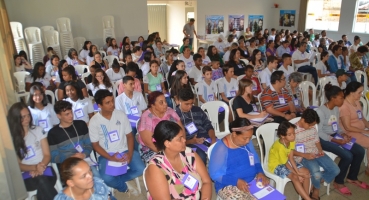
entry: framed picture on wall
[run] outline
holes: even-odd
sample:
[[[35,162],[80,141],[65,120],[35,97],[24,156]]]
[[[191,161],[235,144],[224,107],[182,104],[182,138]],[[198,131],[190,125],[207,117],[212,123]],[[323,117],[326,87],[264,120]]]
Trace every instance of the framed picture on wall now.
[[[215,34],[224,33],[224,16],[222,15],[208,15],[206,16],[205,25],[205,31],[206,35]]]
[[[230,32],[234,29],[236,29],[236,31],[244,31],[244,15],[229,15],[228,24],[228,28]]]
[[[280,10],[279,26],[289,27],[293,27],[295,26],[296,12],[295,10]]]
[[[256,32],[263,29],[263,15],[249,15],[248,24],[248,28],[249,28],[251,32]]]

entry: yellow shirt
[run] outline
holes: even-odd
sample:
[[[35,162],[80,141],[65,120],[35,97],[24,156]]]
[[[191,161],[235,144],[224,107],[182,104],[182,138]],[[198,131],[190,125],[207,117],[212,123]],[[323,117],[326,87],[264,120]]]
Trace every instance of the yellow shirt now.
[[[274,173],[275,168],[279,165],[284,164],[286,164],[288,160],[288,156],[291,151],[295,149],[295,141],[291,142],[290,143],[287,149],[284,145],[284,144],[281,143],[279,139],[275,141],[271,148],[269,152],[269,156],[268,169],[271,173]]]

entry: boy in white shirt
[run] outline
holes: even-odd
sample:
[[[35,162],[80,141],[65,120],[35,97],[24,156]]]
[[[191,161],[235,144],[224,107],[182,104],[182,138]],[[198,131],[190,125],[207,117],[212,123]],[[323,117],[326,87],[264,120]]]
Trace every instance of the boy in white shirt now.
[[[207,66],[204,66],[202,70],[204,79],[199,82],[198,84],[198,88],[199,102],[200,100],[199,106],[200,106],[208,101],[213,101],[217,100],[216,93],[216,84],[213,80],[212,82],[212,71],[211,67]]]
[[[290,80],[288,78],[290,74],[294,72],[294,68],[290,65],[292,64],[291,55],[286,53],[285,52],[282,56],[282,62],[283,62],[282,64],[278,70],[279,71],[283,71],[286,78],[286,80]]]
[[[126,182],[142,175],[145,166],[140,157],[139,153],[134,150],[134,138],[129,121],[125,113],[119,110],[115,110],[113,94],[107,90],[98,90],[94,97],[97,104],[101,111],[92,117],[89,124],[89,132],[90,138],[93,148],[100,156],[98,160],[99,162],[99,171],[101,177],[107,185],[121,192],[126,192],[131,189],[134,194],[134,189],[129,185],[126,184]]]
[[[238,92],[238,84],[236,79],[232,78],[234,75],[234,68],[230,65],[226,64],[223,66],[223,70],[224,78],[221,79],[218,84],[219,93],[221,97],[221,98],[225,103],[229,104],[229,100],[236,96]]]
[[[268,58],[267,56],[267,67],[259,74],[260,78],[261,85],[264,91],[268,86],[270,86],[271,82],[270,84],[271,75],[276,69],[278,64],[278,60],[277,57],[273,56],[269,56]]]
[[[192,67],[189,72],[188,75],[190,77],[190,81],[192,85],[194,85],[202,80],[202,72],[201,74],[202,66],[202,56],[199,54],[194,54],[193,56],[193,60],[195,64],[195,67]]]
[[[268,37],[267,43],[268,42],[272,40],[273,42],[275,40],[276,32],[275,28],[272,28],[271,31],[271,33]]]

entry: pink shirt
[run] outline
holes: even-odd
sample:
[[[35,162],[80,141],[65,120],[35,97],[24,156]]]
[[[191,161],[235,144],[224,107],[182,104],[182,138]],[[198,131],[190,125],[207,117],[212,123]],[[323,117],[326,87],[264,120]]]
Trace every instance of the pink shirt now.
[[[350,119],[350,125],[359,129],[363,130],[365,129],[365,125],[361,118],[359,120],[357,111],[360,110],[362,114],[362,118],[363,116],[364,118],[362,108],[359,100],[354,103],[358,106],[354,107],[353,105],[351,105],[346,99],[343,104],[339,109],[340,113],[340,117],[349,115]],[[354,132],[349,132],[344,129],[343,124],[341,118],[339,124],[344,131],[349,135],[351,135],[349,134]]]
[[[141,92],[142,92],[141,82],[138,80],[140,79],[134,78],[134,91]],[[123,80],[119,85],[118,91],[118,95],[119,95],[124,92]]]

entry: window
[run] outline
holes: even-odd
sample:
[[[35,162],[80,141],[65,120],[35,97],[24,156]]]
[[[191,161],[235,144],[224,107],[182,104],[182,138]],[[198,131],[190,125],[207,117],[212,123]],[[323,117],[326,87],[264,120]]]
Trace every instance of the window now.
[[[308,0],[307,10],[306,23],[306,29],[310,29],[311,28],[321,30],[323,30],[338,31],[341,6],[342,0]]]
[[[369,0],[357,0],[356,7],[355,11],[353,32],[364,33],[368,33],[369,31]]]

